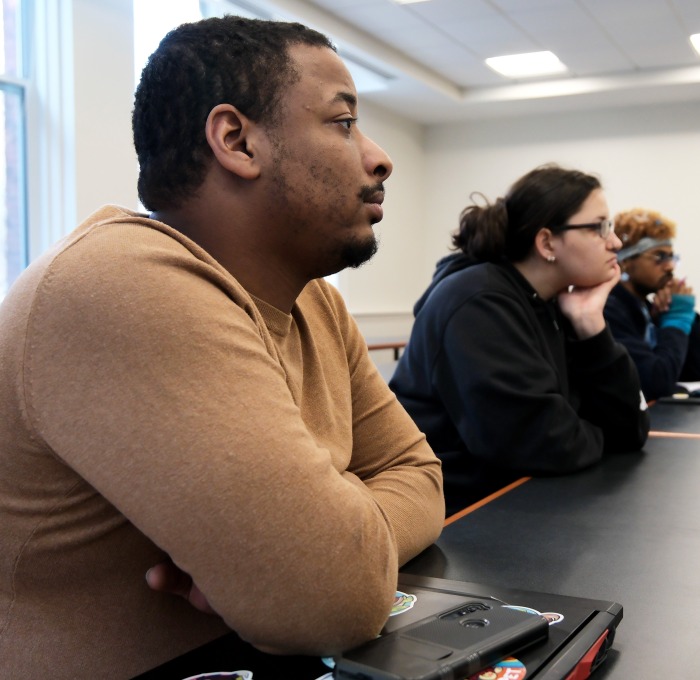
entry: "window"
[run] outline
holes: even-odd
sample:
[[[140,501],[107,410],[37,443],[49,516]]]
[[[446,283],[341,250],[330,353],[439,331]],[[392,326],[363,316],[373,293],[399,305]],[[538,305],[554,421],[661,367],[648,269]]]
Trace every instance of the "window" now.
[[[72,36],[72,3],[61,0],[0,0],[0,148],[4,157],[0,167],[0,301],[4,297],[12,283],[31,260],[76,225],[76,205],[74,145]]]
[[[21,0],[0,0],[0,33],[3,38],[3,47],[0,55],[0,139],[4,162],[0,167],[0,278],[0,299],[4,296],[11,284],[27,264],[26,178],[25,149],[26,102],[27,82],[25,75],[25,68],[23,36],[23,21]]]

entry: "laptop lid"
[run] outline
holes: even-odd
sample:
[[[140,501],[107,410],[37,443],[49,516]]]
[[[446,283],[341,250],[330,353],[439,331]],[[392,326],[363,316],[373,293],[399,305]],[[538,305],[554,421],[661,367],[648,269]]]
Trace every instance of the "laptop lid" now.
[[[528,609],[545,616],[550,622],[548,639],[524,650],[492,671],[472,676],[486,680],[520,680],[527,675],[527,680],[582,680],[603,663],[613,642],[615,630],[622,618],[622,605],[612,602],[486,586],[481,584],[405,574],[400,574],[394,612],[383,629],[383,633],[396,630],[457,606],[471,598],[482,600],[486,598],[501,605]],[[183,680],[187,678],[227,678],[231,680],[279,680],[282,676],[300,680],[329,680],[332,676],[332,660],[315,657],[291,656],[275,656],[262,653],[241,640],[235,633],[231,633],[138,676],[138,680]]]

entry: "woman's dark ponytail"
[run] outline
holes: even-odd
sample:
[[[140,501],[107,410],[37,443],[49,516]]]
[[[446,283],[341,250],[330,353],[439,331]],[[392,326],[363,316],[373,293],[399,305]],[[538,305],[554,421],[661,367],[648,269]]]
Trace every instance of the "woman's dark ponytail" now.
[[[472,204],[466,207],[460,215],[459,229],[453,234],[453,243],[454,247],[461,250],[471,259],[478,262],[497,261],[505,254],[506,236],[508,224],[508,217],[505,202],[501,197],[493,205],[481,194],[474,193],[470,197]],[[480,197],[482,204],[475,203],[475,197]]]

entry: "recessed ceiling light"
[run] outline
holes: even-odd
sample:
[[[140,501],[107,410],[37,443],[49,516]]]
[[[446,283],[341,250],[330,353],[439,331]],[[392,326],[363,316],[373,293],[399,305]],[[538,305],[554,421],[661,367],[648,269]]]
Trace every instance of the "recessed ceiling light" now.
[[[485,63],[491,68],[502,75],[512,78],[530,77],[560,73],[567,71],[566,67],[551,51],[542,51],[495,57],[486,59]]]
[[[690,39],[691,43],[698,54],[700,54],[700,33],[690,35]]]

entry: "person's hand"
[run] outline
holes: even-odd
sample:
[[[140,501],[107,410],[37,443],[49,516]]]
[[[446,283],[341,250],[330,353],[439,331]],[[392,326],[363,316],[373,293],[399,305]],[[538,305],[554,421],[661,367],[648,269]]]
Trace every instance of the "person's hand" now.
[[[673,279],[655,293],[650,312],[654,319],[658,319],[660,315],[666,312],[670,309],[673,295],[693,295],[693,290],[691,286],[687,284],[685,278],[681,279]]]
[[[691,286],[686,283],[686,279],[685,278],[678,280],[679,279],[674,279],[670,282],[669,287],[671,294],[689,295],[693,295],[693,290]]]
[[[157,592],[181,596],[197,609],[208,614],[218,615],[216,611],[210,606],[206,598],[193,581],[189,575],[178,567],[169,559],[152,566],[146,573],[146,580],[149,587]],[[267,654],[279,655],[292,654],[290,650],[259,644],[253,644],[256,648]]]
[[[150,568],[146,574],[146,580],[149,587],[154,591],[181,596],[197,609],[208,614],[216,614],[209,604],[206,598],[187,573],[183,571],[170,560],[166,560]]]
[[[656,291],[650,312],[653,318],[657,318],[659,314],[666,312],[670,306],[672,297],[671,282],[665,286]]]
[[[558,296],[559,307],[564,315],[571,323],[578,338],[585,339],[598,334],[605,328],[605,320],[603,314],[603,309],[610,292],[620,279],[620,270],[619,265],[615,263],[615,271],[613,276],[608,280],[591,287],[574,287],[561,292]]]

